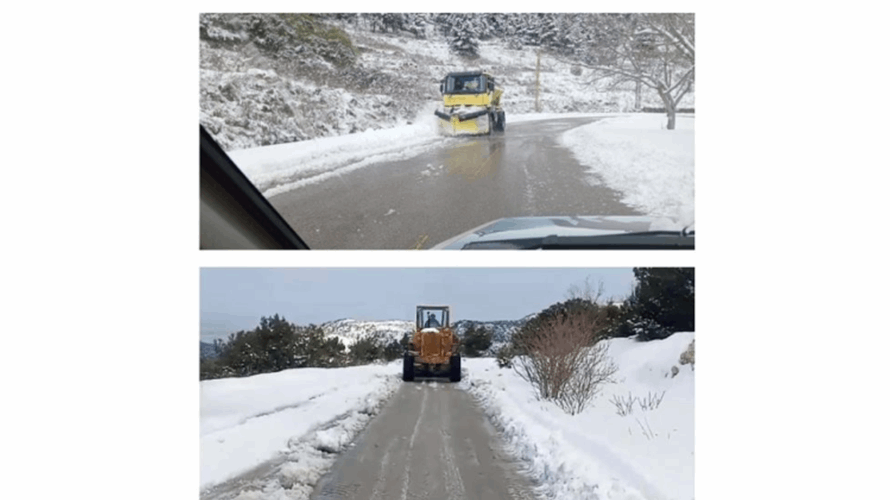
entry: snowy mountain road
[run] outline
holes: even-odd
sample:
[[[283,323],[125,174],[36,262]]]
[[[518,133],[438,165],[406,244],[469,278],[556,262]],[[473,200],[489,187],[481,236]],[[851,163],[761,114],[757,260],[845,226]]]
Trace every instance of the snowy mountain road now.
[[[495,431],[467,393],[449,383],[437,382],[404,383],[381,412],[338,459],[329,472],[320,479],[311,497],[315,500],[390,499],[500,499],[529,500],[534,498],[528,481],[517,473],[516,467],[501,450]]]
[[[564,132],[602,118],[562,118],[510,124],[508,115],[506,133],[487,136],[446,139],[442,146],[408,159],[357,170],[271,197],[270,201],[310,247],[318,249],[402,249],[427,248],[486,223],[504,217],[559,215],[640,215],[621,201],[621,194],[596,181],[590,183],[591,175],[556,139]]]

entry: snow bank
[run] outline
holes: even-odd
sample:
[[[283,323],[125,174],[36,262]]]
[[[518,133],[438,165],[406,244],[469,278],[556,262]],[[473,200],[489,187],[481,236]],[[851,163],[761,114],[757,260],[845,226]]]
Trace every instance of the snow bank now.
[[[277,458],[283,463],[270,483],[272,488],[294,488],[293,494],[303,492],[307,498],[316,480],[332,465],[336,453],[342,450],[366,424],[400,384],[400,365],[391,364],[332,369],[310,368],[289,370],[243,378],[209,380],[201,382],[200,441],[200,485],[202,490]]]
[[[560,138],[560,143],[569,148],[581,164],[587,166],[591,175],[588,182],[595,183],[603,181],[610,187],[623,193],[623,202],[652,216],[673,218],[686,225],[694,222],[694,117],[687,115],[678,115],[676,129],[672,131],[664,129],[667,120],[663,114],[636,114],[611,118],[565,132]]]
[[[418,116],[417,121],[412,124],[391,128],[262,147],[230,151],[229,155],[249,179],[268,197],[375,164],[392,162],[410,158],[446,143],[437,131],[437,118],[432,114],[436,103],[431,103]]]
[[[679,365],[679,357],[693,339],[693,333],[677,333],[665,340],[639,343],[629,339],[610,340],[610,354],[619,368],[615,384],[608,385],[585,411],[575,416],[569,416],[552,403],[537,401],[530,386],[511,369],[498,369],[494,359],[465,359],[466,378],[459,384],[477,399],[496,427],[501,431],[509,448],[527,467],[527,472],[538,485],[539,492],[547,498],[584,498],[604,500],[690,500],[694,494],[694,373],[690,365]],[[630,414],[621,417],[610,400],[614,397],[658,398],[663,392],[663,399],[656,409],[643,410],[637,402]],[[680,369],[676,376],[672,376],[673,365]]]
[[[568,118],[606,117],[614,117],[616,113],[590,113],[569,112],[565,113],[520,113],[507,115],[507,124],[516,123],[520,123],[532,121]]]

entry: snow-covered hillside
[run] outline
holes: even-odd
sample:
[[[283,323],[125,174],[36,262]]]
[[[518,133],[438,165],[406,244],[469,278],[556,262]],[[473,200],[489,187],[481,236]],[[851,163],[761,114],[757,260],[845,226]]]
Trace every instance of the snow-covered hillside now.
[[[387,344],[393,341],[399,342],[405,334],[414,331],[414,321],[396,320],[366,321],[350,319],[341,319],[324,323],[320,325],[326,336],[339,338],[347,348],[361,338],[366,337],[378,338]]]
[[[324,323],[320,325],[326,336],[339,338],[347,348],[363,337],[372,337],[381,339],[385,343],[401,340],[405,333],[413,333],[415,326],[413,321],[395,320],[373,321],[365,321],[350,319],[342,319]],[[527,320],[531,316],[518,320],[483,321],[463,320],[455,322],[453,326],[455,333],[462,337],[470,326],[483,327],[492,332],[492,346],[489,350],[489,354],[493,352],[500,346],[509,341],[512,336]]]
[[[488,321],[490,322],[467,320],[462,320],[455,323],[455,331],[459,337],[463,337],[470,326],[480,327],[484,328],[492,333],[492,344],[485,354],[491,356],[501,347],[512,339],[512,337],[534,314],[518,320]]]
[[[606,386],[590,408],[574,416],[567,415],[554,404],[536,400],[531,387],[512,370],[498,368],[493,359],[469,359],[464,362],[468,375],[460,385],[475,396],[495,425],[503,434],[512,451],[525,462],[531,475],[541,483],[541,491],[548,498],[595,498],[599,500],[691,500],[694,496],[694,366],[680,363],[681,354],[686,351],[695,336],[692,332],[676,333],[661,341],[637,342],[631,339],[613,339],[609,341],[610,355],[618,366],[617,383]],[[611,400],[636,398],[630,413],[621,416]],[[647,406],[650,399],[661,399],[656,408],[642,409],[640,402]]]
[[[436,29],[427,29],[423,40],[406,33],[373,32],[366,26],[329,19],[316,19],[306,15],[202,14],[200,20],[200,121],[226,150],[235,150],[416,124],[440,98],[438,83],[447,72],[483,69],[492,73],[504,89],[503,101],[509,124],[513,115],[535,111],[537,47],[518,45],[502,38],[478,42],[478,58],[466,59],[449,50],[448,39]],[[634,105],[633,86],[614,88],[592,85],[589,71],[544,49],[540,67],[540,103],[542,112],[630,112]],[[649,90],[642,92],[642,106],[661,107],[659,96]],[[693,107],[692,92],[682,102],[680,107]]]

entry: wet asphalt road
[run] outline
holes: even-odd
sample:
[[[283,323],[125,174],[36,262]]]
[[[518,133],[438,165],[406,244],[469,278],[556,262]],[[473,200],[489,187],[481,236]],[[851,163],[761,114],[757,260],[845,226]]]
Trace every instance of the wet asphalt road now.
[[[321,478],[310,498],[314,500],[419,500],[447,499],[452,500],[479,499],[534,500],[528,481],[518,473],[516,466],[501,449],[496,433],[480,410],[466,393],[448,382],[416,382],[404,384],[394,395],[382,412],[376,416],[351,447],[340,456],[328,473]]]
[[[567,118],[511,124],[508,117],[507,132],[488,136],[454,138],[441,147],[406,160],[371,166],[271,197],[270,201],[312,249],[402,249],[427,248],[488,222],[505,217],[560,215],[636,215],[640,214],[619,201],[621,194],[598,183],[591,185],[586,167],[581,166],[567,150],[557,144],[556,139],[563,132],[602,118]]]

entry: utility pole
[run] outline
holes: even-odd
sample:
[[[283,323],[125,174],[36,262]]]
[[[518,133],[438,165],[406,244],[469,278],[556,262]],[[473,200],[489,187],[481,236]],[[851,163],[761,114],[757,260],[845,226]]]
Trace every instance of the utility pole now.
[[[536,72],[535,95],[535,111],[539,113],[541,112],[540,99],[540,49],[537,52]]]
[[[634,110],[637,112],[641,111],[642,105],[642,85],[640,80],[637,79],[635,87],[635,105]]]

